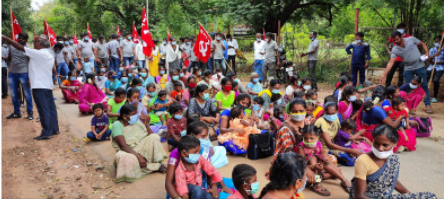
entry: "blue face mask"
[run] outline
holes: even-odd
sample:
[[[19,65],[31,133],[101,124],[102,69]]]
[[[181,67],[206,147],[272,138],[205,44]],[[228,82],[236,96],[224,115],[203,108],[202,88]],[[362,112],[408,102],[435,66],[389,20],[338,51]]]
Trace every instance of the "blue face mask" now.
[[[163,75],[165,74],[165,71],[160,71],[160,74]]]
[[[211,147],[212,145],[210,140],[206,139],[199,139],[200,143],[200,146],[203,147]]]
[[[201,72],[199,72],[198,75],[201,76]]]
[[[66,44],[64,45],[69,45],[69,42],[67,41],[63,42]]]
[[[259,82],[259,78],[253,78],[253,82],[256,83],[258,83]]]
[[[103,72],[106,72],[106,69],[104,68],[99,69]]]
[[[188,45],[191,45],[191,42],[187,42]]]
[[[259,104],[253,104],[253,109],[254,111],[258,111],[260,108]]]
[[[142,87],[143,86],[136,86],[136,87],[139,91]]]
[[[435,47],[438,48],[439,48],[439,43],[435,43]]]
[[[312,42],[314,39],[314,38],[310,38]]]
[[[180,73],[180,77],[183,77],[185,75],[182,73]]]
[[[124,71],[124,68],[122,67],[119,68],[120,71]]]
[[[298,86],[301,86],[302,82],[300,81],[298,81]]]
[[[267,42],[270,40],[267,38],[264,40]]]
[[[188,152],[185,151],[185,153],[187,153],[188,155],[190,157],[184,157],[184,159],[188,162],[192,164],[195,164],[198,160],[200,156],[200,154],[189,154],[188,153]]]
[[[361,40],[356,40],[357,43],[361,43]]]
[[[165,45],[168,43],[165,41],[162,42],[164,46]]]
[[[70,76],[70,81],[75,81],[76,79],[76,77],[74,76]]]
[[[324,117],[327,121],[331,122],[335,121],[338,117],[337,114],[330,115],[326,114],[325,113]]]
[[[85,37],[84,40],[85,41],[89,41],[89,37]]]
[[[357,99],[356,95],[352,95],[354,96],[350,96],[348,100],[348,101],[352,102],[356,101],[356,97]]]
[[[185,136],[187,134],[187,130],[183,130],[180,134],[181,137]]]
[[[261,41],[261,39],[259,38],[255,39],[258,41]]]
[[[70,39],[69,43],[72,44],[75,42],[71,40]]]
[[[279,99],[277,102],[277,104],[281,104],[282,103],[282,99]]]
[[[131,102],[132,101],[128,101],[130,105],[131,104],[137,103],[137,99],[133,101]]]
[[[147,93],[149,96],[153,97],[157,94],[156,90],[155,92],[148,92],[147,90]]]
[[[102,76],[97,77],[100,79],[98,80],[102,80],[106,77]]]
[[[111,75],[111,78],[115,79],[119,76],[116,75]]]
[[[174,41],[172,43],[172,45],[176,46],[174,45],[178,44]]]
[[[209,93],[204,93],[204,96],[202,98],[203,100],[207,100],[209,97]]]
[[[128,40],[129,40],[133,39],[132,38],[130,35],[128,38],[127,36]]]
[[[273,89],[272,92],[274,94],[279,94],[279,89]]]
[[[215,38],[219,41],[221,40],[221,37],[219,37]]]
[[[251,190],[245,190],[249,195],[256,194],[258,192],[259,188],[259,182],[260,181],[256,182],[250,184],[251,188]],[[248,184],[247,182],[246,184]]]
[[[304,186],[303,184],[302,188],[298,189],[297,193],[299,193],[303,191],[306,185],[306,183],[308,178],[306,177],[305,181],[304,182]]]
[[[305,91],[306,89],[306,91],[311,89],[311,85],[304,85],[303,87]]]
[[[132,77],[134,75],[130,73],[130,74],[127,75],[130,77]]]
[[[122,77],[121,80],[121,82],[126,83],[128,82],[128,77]]]
[[[124,40],[122,39],[124,38],[120,38],[120,41]]]
[[[172,79],[174,81],[178,81],[179,80],[179,76],[173,76]]]
[[[147,73],[141,73],[139,74],[143,77],[146,77],[147,75]]]
[[[181,120],[183,116],[184,115],[174,115],[174,118],[178,120]]]
[[[131,125],[134,125],[137,121],[138,120],[137,113],[136,115],[130,116],[130,120],[127,122]]]

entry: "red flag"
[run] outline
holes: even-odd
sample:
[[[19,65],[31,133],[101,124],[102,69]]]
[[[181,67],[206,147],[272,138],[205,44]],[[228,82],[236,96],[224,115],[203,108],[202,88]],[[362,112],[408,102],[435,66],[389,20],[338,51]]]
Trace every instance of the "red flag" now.
[[[218,27],[218,32],[221,33],[220,29]]]
[[[73,41],[75,45],[78,45],[78,40],[76,36],[76,32],[73,37],[73,40],[75,41]]]
[[[89,23],[87,23],[87,32],[89,36],[89,39],[92,39],[92,37],[89,26]]]
[[[18,33],[19,35],[22,31],[20,26],[14,14],[11,11],[11,15],[13,24],[13,31],[14,35],[12,35],[12,30],[11,33],[11,38],[13,38],[15,42],[16,40],[17,42],[18,37]]]
[[[211,50],[210,43],[211,45],[211,39],[207,32],[203,27],[204,26],[200,25],[199,35],[198,36],[194,46],[193,51],[199,60],[204,61],[202,62],[207,62],[210,56]]]
[[[133,24],[132,38],[134,43],[139,43],[139,36],[137,32],[137,30],[135,26],[135,24]]]
[[[56,36],[56,35],[53,31],[45,19],[44,24],[44,34],[47,35],[50,41],[51,45],[52,46],[57,43]]]
[[[121,33],[118,25],[117,27],[117,35],[120,35]]]
[[[266,41],[265,40],[265,29],[263,28],[262,27],[263,31],[263,36],[262,40]]]
[[[188,58],[185,57],[188,57],[186,53],[184,51],[182,54],[183,59],[184,58],[186,58],[184,61],[183,65],[187,67],[188,67],[190,62]]]
[[[169,28],[167,28],[167,34],[168,32],[167,38],[167,42],[170,43],[170,40],[171,34],[169,30]]]
[[[151,34],[149,30],[147,18],[146,17],[145,8],[143,8],[142,15],[141,35],[143,48],[143,52],[147,57],[151,55],[152,51],[152,50],[155,46],[153,42]]]

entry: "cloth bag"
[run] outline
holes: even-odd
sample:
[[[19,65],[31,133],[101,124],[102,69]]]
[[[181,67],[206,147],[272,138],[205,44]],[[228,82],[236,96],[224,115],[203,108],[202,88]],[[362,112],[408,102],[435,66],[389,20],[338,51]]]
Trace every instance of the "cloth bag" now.
[[[412,127],[416,134],[416,137],[428,137],[430,136],[433,129],[431,117],[422,118],[424,117],[414,117],[411,119],[419,123],[420,124],[416,127]]]
[[[268,157],[273,155],[275,147],[275,139],[272,133],[268,132],[267,133],[259,134],[250,134],[249,137],[249,145],[247,151],[248,158],[254,160]]]

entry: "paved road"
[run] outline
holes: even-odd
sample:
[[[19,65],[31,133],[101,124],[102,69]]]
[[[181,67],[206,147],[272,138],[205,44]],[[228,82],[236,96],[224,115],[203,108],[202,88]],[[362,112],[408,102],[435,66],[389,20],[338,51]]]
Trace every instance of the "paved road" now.
[[[427,191],[432,191],[440,198],[444,198],[444,187],[442,184],[444,177],[444,141],[435,142],[434,140],[426,138],[419,138],[417,146],[417,151],[399,154],[401,165],[400,180],[406,188],[412,192]],[[164,181],[165,175],[156,173],[145,178],[133,183],[119,183],[118,186],[122,186],[120,190],[115,190],[122,198],[165,198],[165,194]],[[63,100],[61,92],[57,90],[53,93],[57,99],[56,104],[59,110],[59,114],[64,114],[68,119],[71,131],[80,139],[84,138],[86,134],[90,129],[90,123],[92,115],[86,116],[79,113],[77,104],[66,104]],[[243,157],[229,156],[229,164],[218,171],[225,177],[231,177],[231,173],[234,166],[240,163],[246,163],[255,167],[258,173],[258,179],[260,182],[261,189],[267,182],[264,175],[269,168],[272,158],[270,158],[253,161]],[[112,165],[115,152],[108,141],[103,142],[90,143],[85,146],[90,147],[105,161]],[[329,198],[347,198],[348,196],[339,185],[339,180],[323,181],[324,186],[333,194]],[[344,174],[350,180],[354,174],[354,167],[341,167]],[[307,190],[303,191],[307,198],[325,198]],[[327,93],[319,93],[322,98]],[[164,147],[167,152],[167,144],[163,143]],[[442,131],[439,128],[434,131]]]

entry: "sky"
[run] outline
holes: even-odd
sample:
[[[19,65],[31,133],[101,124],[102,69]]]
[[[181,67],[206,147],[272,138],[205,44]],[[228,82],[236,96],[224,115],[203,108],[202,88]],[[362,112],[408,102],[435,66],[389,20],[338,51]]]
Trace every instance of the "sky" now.
[[[37,11],[38,10],[40,9],[38,8],[46,3],[50,2],[51,1],[53,0],[31,0],[31,5],[32,9]]]

